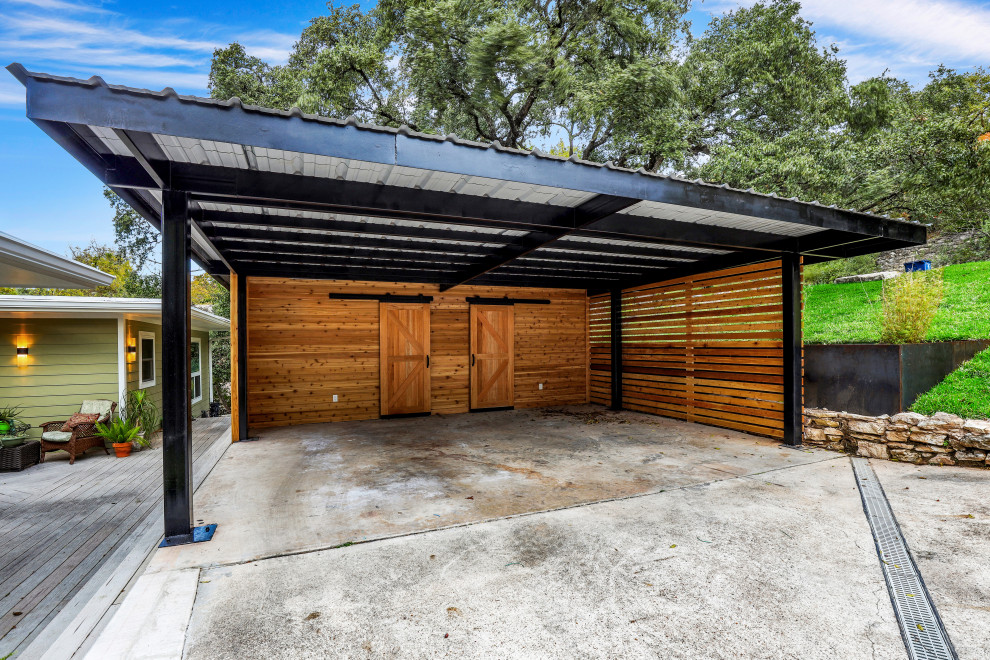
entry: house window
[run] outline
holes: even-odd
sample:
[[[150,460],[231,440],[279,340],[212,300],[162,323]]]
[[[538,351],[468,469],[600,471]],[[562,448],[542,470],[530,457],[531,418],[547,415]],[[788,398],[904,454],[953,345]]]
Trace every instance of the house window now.
[[[192,339],[190,355],[191,355],[191,384],[192,402],[195,403],[202,399],[202,377],[201,354],[201,339],[197,338]]]
[[[139,381],[139,389],[155,386],[156,382],[155,343],[155,336],[153,332],[140,332],[138,345]]]

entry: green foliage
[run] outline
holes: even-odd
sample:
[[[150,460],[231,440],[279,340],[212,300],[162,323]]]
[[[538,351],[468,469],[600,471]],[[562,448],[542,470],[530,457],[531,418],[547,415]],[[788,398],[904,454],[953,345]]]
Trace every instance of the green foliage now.
[[[153,400],[147,396],[147,390],[128,390],[121,394],[120,407],[118,413],[119,418],[127,421],[139,427],[139,433],[143,433],[143,437],[135,437],[135,442],[144,447],[151,447],[150,435],[161,427],[161,415]]]
[[[990,350],[985,350],[948,375],[941,383],[919,397],[911,407],[912,411],[928,415],[938,412],[946,412],[968,418],[990,419]]]
[[[803,270],[803,280],[806,286],[833,282],[835,278],[869,273],[877,271],[875,257],[870,255],[863,255],[846,259],[839,259],[805,266]]]
[[[918,343],[924,341],[944,296],[944,284],[941,269],[905,273],[896,278],[883,281],[881,332],[880,338],[882,343]]]
[[[690,0],[631,0],[627,2],[456,0],[383,0],[371,9],[332,5],[305,28],[286,66],[273,66],[248,55],[238,43],[215,52],[209,80],[212,96],[279,108],[298,106],[307,112],[366,121],[528,148],[535,146],[559,154],[706,179],[775,194],[914,219],[948,229],[974,226],[990,215],[990,139],[977,139],[990,132],[990,75],[983,68],[963,73],[939,67],[921,90],[884,74],[851,86],[837,46],[821,44],[797,1],[769,0],[717,15],[701,35],[692,38],[685,16]]]
[[[10,422],[15,421],[18,415],[23,411],[23,407],[19,406],[9,406],[5,405],[0,407],[0,422]]]
[[[135,441],[137,436],[140,431],[140,427],[131,420],[118,418],[112,421],[108,424],[96,423],[96,435],[97,435],[112,443],[129,443]]]
[[[880,322],[882,314],[882,282],[877,281],[865,283],[825,284],[805,287],[804,339],[807,344],[874,343],[880,342]],[[925,338],[926,341],[942,341],[960,339],[982,339],[990,337],[990,261],[948,266],[941,269],[944,283],[944,299]]]
[[[146,264],[151,263],[157,265],[157,255],[160,242],[160,234],[145,218],[133,210],[127,203],[108,188],[104,188],[103,194],[109,203],[114,215],[112,221],[114,228],[116,244],[120,255],[131,263],[134,270],[139,272],[144,270]]]

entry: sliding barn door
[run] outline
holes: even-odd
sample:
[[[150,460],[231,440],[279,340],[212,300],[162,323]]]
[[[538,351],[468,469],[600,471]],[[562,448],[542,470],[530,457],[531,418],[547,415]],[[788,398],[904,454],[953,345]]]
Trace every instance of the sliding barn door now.
[[[514,405],[514,354],[513,345],[514,323],[514,311],[512,305],[500,306],[470,305],[470,339],[471,361],[470,396],[472,409],[481,409],[510,407]]]
[[[429,359],[430,337],[430,309],[428,304],[380,303],[381,415],[391,415],[425,413],[430,412],[430,380]]]

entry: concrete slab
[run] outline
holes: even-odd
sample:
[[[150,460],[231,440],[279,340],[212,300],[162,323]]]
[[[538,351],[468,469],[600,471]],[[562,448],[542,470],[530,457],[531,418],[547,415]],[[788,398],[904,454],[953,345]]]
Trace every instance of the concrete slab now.
[[[264,430],[259,441],[233,445],[194,499],[199,522],[220,524],[212,543],[164,549],[155,553],[149,571],[221,565],[434,529],[709,482],[817,460],[832,455],[820,450],[802,451],[781,447],[779,442],[732,431],[629,412],[614,413],[593,405],[549,410],[526,410],[301,426]]]
[[[961,658],[990,658],[990,534],[990,472],[975,469],[912,465],[886,461],[870,461],[884,489],[895,515],[952,641]]]
[[[165,573],[146,574],[139,578],[125,599],[123,604],[85,656],[86,660],[173,660],[182,656],[187,626],[196,596],[199,574],[198,569],[187,569]]]
[[[782,466],[771,472],[654,494],[339,548],[203,570],[188,632],[186,658],[205,658],[441,657],[820,658],[901,658],[905,655],[847,457],[831,456],[814,464]]]

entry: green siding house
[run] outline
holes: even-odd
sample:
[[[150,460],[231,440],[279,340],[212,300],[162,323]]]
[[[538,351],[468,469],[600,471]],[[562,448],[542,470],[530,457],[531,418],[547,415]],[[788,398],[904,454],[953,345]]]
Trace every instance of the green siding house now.
[[[31,436],[40,436],[38,425],[46,421],[66,419],[77,411],[82,400],[100,398],[118,401],[125,390],[145,389],[160,409],[162,381],[168,376],[162,373],[161,304],[159,299],[0,295],[0,406],[18,405],[24,409],[18,419],[32,425]],[[212,398],[211,349],[209,331],[229,331],[229,320],[194,307],[192,311],[192,410],[195,417],[208,408]]]

